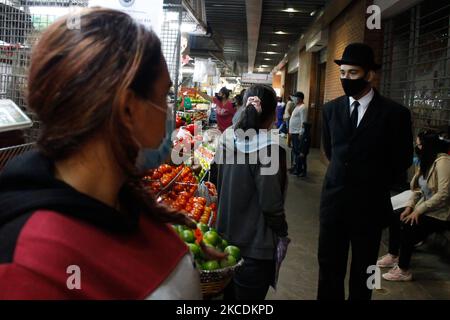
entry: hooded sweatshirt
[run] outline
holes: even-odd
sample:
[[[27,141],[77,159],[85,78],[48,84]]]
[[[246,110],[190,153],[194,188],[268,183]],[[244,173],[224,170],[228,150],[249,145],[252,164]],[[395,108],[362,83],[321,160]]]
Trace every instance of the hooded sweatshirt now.
[[[187,253],[187,247],[168,225],[156,222],[140,213],[139,209],[133,205],[131,196],[125,189],[120,193],[121,202],[128,204],[127,213],[120,212],[88,196],[77,191],[65,183],[54,178],[54,163],[35,150],[12,160],[0,175],[0,299],[143,299],[148,298],[171,277]]]
[[[270,134],[258,134],[247,140],[236,136],[233,129],[228,129],[222,136],[216,157],[216,161],[219,165],[218,182],[219,197],[217,227],[219,232],[225,235],[229,242],[239,247],[243,256],[255,259],[268,260],[273,260],[278,237],[287,236],[287,226],[284,209],[285,193],[287,185],[286,173],[285,150],[279,146]],[[235,162],[240,155],[246,161]],[[256,157],[257,161],[251,161],[252,157]]]

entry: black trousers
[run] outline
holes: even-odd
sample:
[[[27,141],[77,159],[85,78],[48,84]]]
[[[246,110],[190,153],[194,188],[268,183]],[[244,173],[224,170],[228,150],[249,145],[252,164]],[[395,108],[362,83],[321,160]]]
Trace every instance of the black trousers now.
[[[292,146],[293,146],[291,155],[292,165],[294,173],[299,174],[301,173],[300,160],[300,135],[298,134],[291,134]]]
[[[399,254],[400,249],[401,227],[400,215],[404,210],[404,208],[397,210],[394,211],[394,216],[390,226],[389,227],[389,245],[388,252],[393,255],[398,256]]]
[[[298,161],[299,159],[299,169],[300,174],[302,174],[306,175],[307,173],[307,155],[302,156],[304,157],[300,156],[299,155]]]
[[[244,257],[244,263],[240,269],[238,269],[233,279],[226,289],[224,295],[224,300],[264,300],[267,294],[269,288],[273,281],[275,274],[275,260],[262,260]]]
[[[421,241],[433,233],[437,232],[441,232],[450,229],[450,221],[444,221],[430,217],[426,215],[421,215],[419,218],[419,223],[412,226],[408,224],[401,223],[400,242],[400,246],[399,267],[405,270],[409,269],[414,246],[417,242]]]
[[[368,288],[367,281],[372,274],[367,272],[368,267],[376,264],[381,238],[382,229],[377,227],[363,229],[342,224],[321,224],[320,228],[318,260],[319,260],[319,275],[318,300],[345,300],[345,287],[344,283],[347,269],[349,248],[351,247],[351,252],[352,256],[349,285],[349,300],[371,300],[372,290]]]

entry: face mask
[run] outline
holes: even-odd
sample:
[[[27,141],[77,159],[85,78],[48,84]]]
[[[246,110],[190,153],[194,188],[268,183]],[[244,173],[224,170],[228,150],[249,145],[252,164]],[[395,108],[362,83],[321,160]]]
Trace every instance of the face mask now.
[[[175,129],[174,116],[173,111],[173,107],[169,106],[167,110],[167,116],[165,128],[165,136],[157,149],[146,148],[140,149],[137,162],[137,167],[139,171],[144,172],[156,168],[160,165],[166,161],[171,152],[172,148],[172,134]]]
[[[361,79],[341,79],[341,83],[344,91],[347,96],[355,96],[362,92],[369,84],[369,82],[363,78],[359,78]]]
[[[293,96],[292,100],[294,104],[297,104],[298,100],[298,98],[294,97]]]

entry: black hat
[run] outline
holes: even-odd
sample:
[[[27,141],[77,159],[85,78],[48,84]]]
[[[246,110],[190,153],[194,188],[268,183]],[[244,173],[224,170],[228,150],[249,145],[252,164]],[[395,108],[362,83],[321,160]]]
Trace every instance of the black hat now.
[[[373,70],[377,70],[381,68],[380,64],[375,63],[374,58],[374,53],[371,47],[363,43],[352,43],[347,46],[344,51],[341,60],[334,60],[335,63],[339,65],[345,64],[350,65],[355,65],[359,66]]]
[[[301,92],[297,92],[293,95],[291,96],[294,97],[299,98],[303,100],[304,98],[304,94]]]
[[[228,94],[232,91],[226,88],[227,87],[222,87],[219,92],[225,93]]]

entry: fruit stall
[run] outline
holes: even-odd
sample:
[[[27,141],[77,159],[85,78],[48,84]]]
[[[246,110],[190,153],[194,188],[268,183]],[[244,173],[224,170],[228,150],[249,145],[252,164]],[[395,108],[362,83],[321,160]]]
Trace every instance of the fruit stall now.
[[[216,185],[206,180],[203,172],[196,173],[192,167],[184,164],[177,166],[163,164],[159,168],[147,172],[143,179],[149,193],[156,198],[158,202],[183,213],[197,222],[197,229],[193,230],[188,227],[179,225],[173,225],[174,230],[188,246],[195,260],[196,265],[199,270],[204,298],[211,298],[221,294],[226,286],[230,281],[236,269],[242,265],[243,261],[241,257],[239,248],[230,243],[220,235],[214,227],[217,219],[217,201],[218,195]],[[204,252],[209,248],[227,255],[222,259],[212,259]]]

